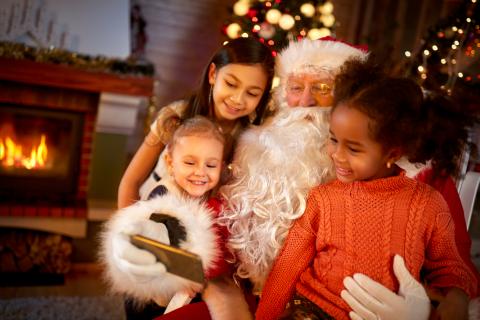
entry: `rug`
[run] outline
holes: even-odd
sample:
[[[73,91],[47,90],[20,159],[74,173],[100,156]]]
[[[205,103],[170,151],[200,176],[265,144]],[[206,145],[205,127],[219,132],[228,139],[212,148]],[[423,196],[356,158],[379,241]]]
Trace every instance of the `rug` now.
[[[38,297],[26,298],[0,299],[0,319],[5,320],[50,320],[63,319],[88,320],[105,319],[126,320],[122,298],[113,296],[83,297],[72,297],[56,296],[54,297]]]

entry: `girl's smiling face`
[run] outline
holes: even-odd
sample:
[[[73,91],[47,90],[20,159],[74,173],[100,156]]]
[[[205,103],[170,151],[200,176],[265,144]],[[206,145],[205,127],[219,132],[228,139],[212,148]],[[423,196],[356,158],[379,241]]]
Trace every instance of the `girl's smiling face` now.
[[[328,145],[328,153],[332,159],[335,165],[337,179],[343,182],[348,182],[366,180],[371,180],[391,176],[394,172],[394,164],[395,160],[392,156],[392,152],[386,152],[380,143],[373,139],[371,135],[370,127],[372,123],[371,119],[361,112],[354,108],[341,104],[331,113],[330,130],[330,139]],[[386,167],[388,162],[392,165],[391,168]]]
[[[218,121],[231,121],[247,115],[254,111],[258,105],[266,88],[267,80],[267,76],[261,64],[251,64],[253,65],[231,63],[217,70],[215,65],[212,63],[209,70],[209,82],[213,87],[213,100],[215,116]]]
[[[215,187],[218,183],[220,178],[223,156],[223,144],[216,139],[210,137],[194,136],[186,136],[178,138],[175,143],[172,150],[166,154],[166,162],[172,173],[175,181],[183,190],[193,197],[200,197]]]

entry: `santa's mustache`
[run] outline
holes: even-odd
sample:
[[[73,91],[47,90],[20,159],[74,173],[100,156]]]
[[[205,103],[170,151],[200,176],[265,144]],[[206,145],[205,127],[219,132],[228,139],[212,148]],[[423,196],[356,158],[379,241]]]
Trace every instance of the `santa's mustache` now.
[[[272,121],[278,127],[291,125],[291,124],[301,120],[308,120],[312,121],[314,125],[324,127],[329,125],[331,107],[309,106],[311,107],[282,107],[274,117]]]

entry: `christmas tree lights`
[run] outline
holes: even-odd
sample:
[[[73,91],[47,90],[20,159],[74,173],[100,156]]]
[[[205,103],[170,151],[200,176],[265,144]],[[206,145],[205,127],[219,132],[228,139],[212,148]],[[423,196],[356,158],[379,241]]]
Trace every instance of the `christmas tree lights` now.
[[[463,3],[454,14],[429,30],[425,38],[421,40],[420,45],[416,53],[412,54],[409,50],[404,53],[407,60],[408,58],[409,71],[412,75],[416,76],[423,85],[428,88],[439,88],[451,93],[458,81],[461,82],[464,86],[478,89],[480,84],[480,8],[477,4],[477,0],[468,0]]]
[[[224,24],[223,31],[226,36],[231,39],[239,37],[255,37],[270,46],[274,54],[286,45],[291,40],[297,40],[307,37],[313,39],[331,35],[336,22],[333,13],[334,8],[332,3],[326,0],[306,1],[277,0],[263,1],[239,0],[230,8],[232,15]]]

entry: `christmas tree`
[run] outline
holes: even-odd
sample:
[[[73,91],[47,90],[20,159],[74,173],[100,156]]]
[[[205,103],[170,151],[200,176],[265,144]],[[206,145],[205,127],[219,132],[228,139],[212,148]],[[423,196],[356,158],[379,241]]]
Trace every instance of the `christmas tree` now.
[[[419,47],[415,55],[406,50],[405,55],[408,60],[408,73],[417,78],[426,89],[441,89],[450,94],[458,87],[470,88],[478,93],[480,82],[480,8],[477,4],[477,0],[469,0],[462,3],[452,15],[428,31],[425,38],[421,40]]]
[[[417,49],[414,53],[407,51],[405,53],[406,60],[405,67],[406,75],[417,79],[424,89],[436,91],[444,91],[455,103],[454,108],[459,116],[451,120],[466,118],[473,124],[478,124],[479,119],[480,83],[480,8],[477,4],[477,0],[467,0],[462,2],[452,15],[441,21],[436,25],[428,30],[425,37],[421,40]],[[468,164],[473,159],[479,160],[480,155],[469,145],[462,157],[460,176],[463,177],[468,169],[479,164]],[[479,139],[472,130],[471,135],[472,141],[478,144]]]
[[[335,22],[335,18],[333,14],[333,3],[324,0],[304,1],[297,1],[279,0],[261,1],[239,0],[230,8],[231,16],[224,24],[223,31],[227,37],[231,39],[239,37],[255,37],[270,46],[274,54],[284,47],[292,39],[298,40],[305,37],[313,39],[331,35]]]

